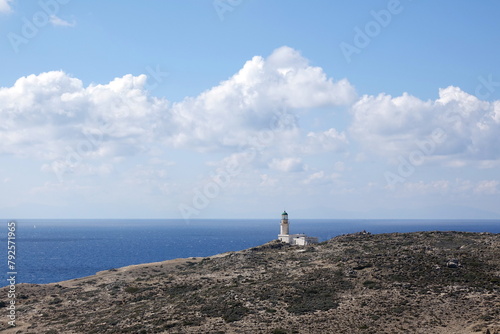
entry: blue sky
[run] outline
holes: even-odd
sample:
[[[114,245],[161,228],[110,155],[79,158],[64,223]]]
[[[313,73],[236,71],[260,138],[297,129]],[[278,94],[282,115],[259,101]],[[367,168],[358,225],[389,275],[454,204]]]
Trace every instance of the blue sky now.
[[[38,1],[0,0],[0,149],[1,213],[6,218],[270,218],[287,209],[293,218],[500,218],[500,67],[498,63],[500,40],[500,4],[496,2],[430,1],[260,1],[238,0],[182,1],[106,1],[42,0]]]

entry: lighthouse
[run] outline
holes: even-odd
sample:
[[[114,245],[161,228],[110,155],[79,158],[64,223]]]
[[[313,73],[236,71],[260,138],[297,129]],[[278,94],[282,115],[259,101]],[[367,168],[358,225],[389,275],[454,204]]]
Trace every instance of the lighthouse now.
[[[286,211],[285,210],[282,214],[282,216],[280,228],[280,235],[289,235],[289,230],[288,215]]]
[[[314,237],[309,237],[304,234],[289,234],[289,225],[288,214],[285,210],[281,215],[280,230],[280,234],[278,235],[278,239],[283,242],[288,243],[294,245],[301,245],[301,246],[318,243],[318,238]]]

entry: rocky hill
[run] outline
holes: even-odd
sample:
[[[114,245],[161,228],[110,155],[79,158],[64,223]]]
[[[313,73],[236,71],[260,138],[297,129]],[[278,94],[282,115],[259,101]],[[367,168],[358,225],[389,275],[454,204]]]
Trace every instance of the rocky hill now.
[[[275,241],[251,249],[204,258],[181,259],[109,270],[89,277],[45,285],[22,284],[17,286],[17,328],[9,328],[6,317],[2,317],[0,330],[9,333],[286,333],[500,333],[500,234],[452,232],[429,232],[380,234],[374,235],[364,232],[337,237],[317,245],[303,247],[286,245]],[[0,297],[7,304],[7,288],[3,288]]]

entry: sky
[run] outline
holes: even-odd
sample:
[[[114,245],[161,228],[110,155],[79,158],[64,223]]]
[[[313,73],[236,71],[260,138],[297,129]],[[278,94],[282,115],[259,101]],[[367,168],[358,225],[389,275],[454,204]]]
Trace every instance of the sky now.
[[[500,33],[500,2],[390,0],[386,1],[184,0],[156,1],[0,0],[0,216],[7,219],[40,218],[167,218],[187,220],[201,218],[278,218],[284,208],[292,218],[365,219],[500,219]]]

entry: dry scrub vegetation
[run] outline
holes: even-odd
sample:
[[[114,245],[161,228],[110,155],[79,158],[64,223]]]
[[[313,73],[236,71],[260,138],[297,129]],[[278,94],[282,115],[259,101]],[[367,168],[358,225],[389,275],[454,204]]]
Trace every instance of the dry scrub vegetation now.
[[[7,333],[275,333],[500,333],[500,235],[487,233],[443,232],[418,232],[383,234],[361,233],[339,236],[321,244],[305,247],[291,246],[274,241],[251,249],[204,258],[181,259],[109,270],[90,277],[46,285],[18,284],[18,328],[9,328],[5,316],[0,326]]]

